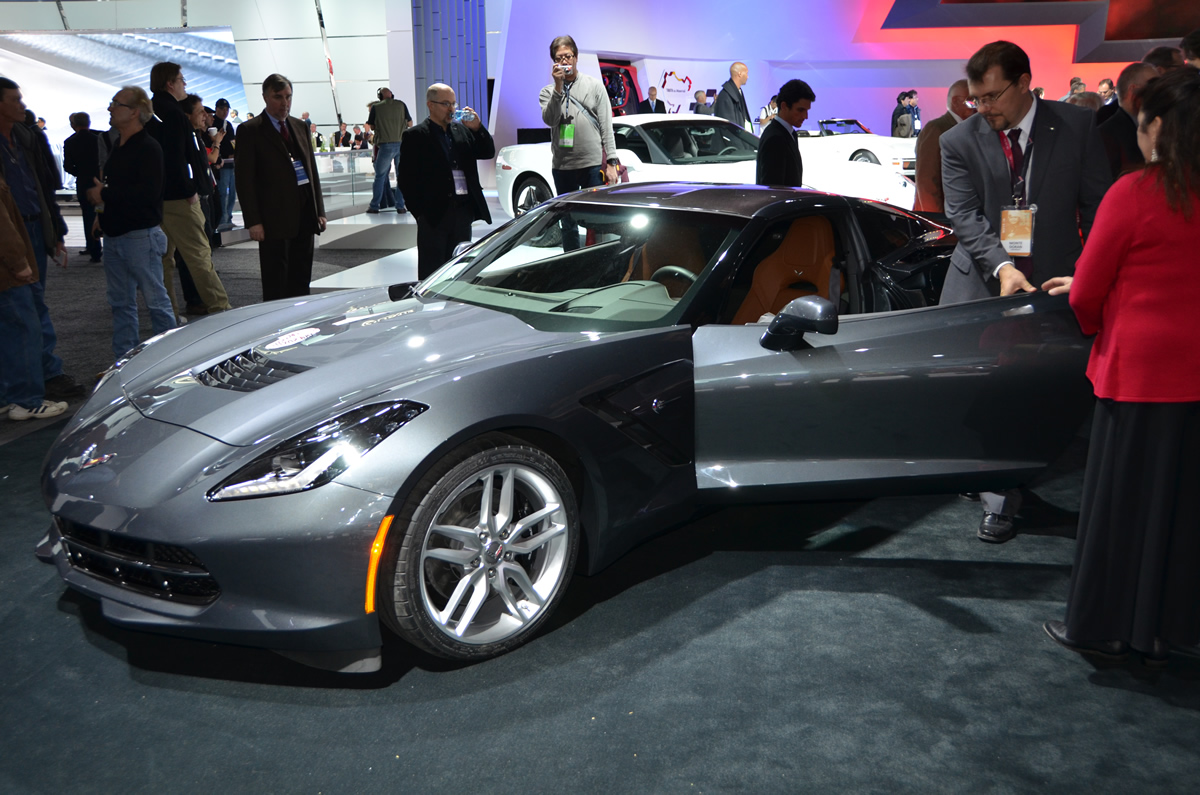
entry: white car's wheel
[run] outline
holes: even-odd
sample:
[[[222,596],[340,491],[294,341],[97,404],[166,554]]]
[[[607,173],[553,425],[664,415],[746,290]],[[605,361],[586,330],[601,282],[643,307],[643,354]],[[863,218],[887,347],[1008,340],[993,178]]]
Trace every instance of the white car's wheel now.
[[[514,187],[513,202],[514,215],[519,216],[554,196],[549,187],[539,176],[529,175],[521,178]]]
[[[856,151],[851,155],[850,160],[857,162],[862,162],[874,164],[880,164],[880,160],[869,150],[861,149]]]
[[[507,652],[530,639],[556,607],[570,579],[578,553],[580,530],[572,486],[560,466],[547,454],[508,436],[492,435],[453,452],[429,472],[415,488],[396,519],[381,579],[382,617],[402,638],[438,656],[463,660],[481,660]]]

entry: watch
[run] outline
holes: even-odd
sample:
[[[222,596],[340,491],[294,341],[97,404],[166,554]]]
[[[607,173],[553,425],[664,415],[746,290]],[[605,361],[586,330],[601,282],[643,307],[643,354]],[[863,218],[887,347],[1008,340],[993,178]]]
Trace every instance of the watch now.
[[[618,158],[608,158],[606,162],[610,165],[620,166],[620,162]]]

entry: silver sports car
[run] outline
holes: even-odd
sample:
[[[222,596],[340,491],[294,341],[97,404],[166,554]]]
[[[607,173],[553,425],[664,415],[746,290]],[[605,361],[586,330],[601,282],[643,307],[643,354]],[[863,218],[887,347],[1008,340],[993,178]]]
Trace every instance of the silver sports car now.
[[[731,501],[840,498],[1009,487],[1031,479],[1061,452],[1089,406],[1084,366],[1089,348],[1064,298],[1033,294],[948,306],[935,305],[954,240],[947,229],[900,209],[832,195],[748,186],[634,184],[567,195],[529,212],[458,255],[424,283],[328,294],[241,308],[168,332],[136,348],[103,380],[49,452],[42,481],[53,523],[36,550],[71,587],[101,600],[103,615],[120,626],[275,650],[309,664],[348,672],[378,668],[383,627],[432,654],[469,661],[503,653],[533,638],[560,601],[574,572],[595,573],[628,549],[706,506]]]

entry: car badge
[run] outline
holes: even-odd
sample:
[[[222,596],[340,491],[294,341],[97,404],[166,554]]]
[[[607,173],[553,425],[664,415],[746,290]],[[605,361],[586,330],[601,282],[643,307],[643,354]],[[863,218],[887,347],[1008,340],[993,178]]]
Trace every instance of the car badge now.
[[[320,329],[310,327],[285,334],[265,346],[265,350],[276,350],[297,344],[319,333]]]
[[[79,471],[83,471],[108,462],[115,458],[117,454],[104,454],[96,456],[97,445],[93,444],[86,448],[78,459],[79,467]]]

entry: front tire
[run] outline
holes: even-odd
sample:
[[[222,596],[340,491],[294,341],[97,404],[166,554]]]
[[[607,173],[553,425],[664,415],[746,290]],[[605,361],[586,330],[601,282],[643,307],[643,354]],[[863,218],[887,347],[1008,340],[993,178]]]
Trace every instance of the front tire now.
[[[855,162],[862,162],[874,164],[880,164],[879,160],[871,151],[863,149],[854,152],[849,159]]]
[[[482,660],[508,652],[532,638],[558,604],[570,580],[578,553],[580,529],[573,490],[562,468],[545,452],[499,434],[485,437],[448,455],[419,482],[396,517],[393,532],[400,533],[389,547],[381,580],[382,619],[404,639],[431,654],[458,660]]]
[[[553,197],[549,187],[541,177],[528,175],[521,178],[514,189],[513,196],[513,202],[514,216],[519,216]]]

